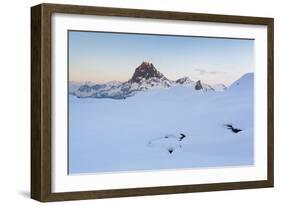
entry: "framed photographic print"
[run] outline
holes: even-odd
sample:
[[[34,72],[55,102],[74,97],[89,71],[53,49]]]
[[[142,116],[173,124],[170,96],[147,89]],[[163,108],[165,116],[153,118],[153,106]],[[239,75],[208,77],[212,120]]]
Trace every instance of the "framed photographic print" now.
[[[41,4],[31,8],[31,170],[31,197],[42,202],[53,201],[164,194],[243,189],[273,187],[274,178],[273,157],[274,152],[273,133],[273,18],[268,18],[129,9],[49,4]]]

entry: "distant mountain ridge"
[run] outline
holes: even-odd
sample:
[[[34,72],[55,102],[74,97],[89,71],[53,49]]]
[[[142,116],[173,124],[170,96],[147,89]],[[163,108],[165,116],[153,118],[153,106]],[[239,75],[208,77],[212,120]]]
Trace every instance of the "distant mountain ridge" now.
[[[196,82],[192,80],[188,77],[183,77],[175,81],[170,80],[157,70],[152,63],[148,62],[142,62],[135,70],[132,76],[129,80],[125,82],[121,82],[113,81],[107,83],[101,84],[87,83],[83,84],[79,87],[76,84],[74,88],[74,86],[70,84],[69,87],[69,93],[81,98],[91,97],[94,98],[105,98],[120,99],[124,99],[131,96],[134,96],[137,92],[142,91],[159,88],[169,88],[175,86],[182,86],[195,89],[195,90],[210,91],[223,91],[227,89],[226,85],[220,84],[216,85],[214,88],[210,85],[203,83],[199,80]]]

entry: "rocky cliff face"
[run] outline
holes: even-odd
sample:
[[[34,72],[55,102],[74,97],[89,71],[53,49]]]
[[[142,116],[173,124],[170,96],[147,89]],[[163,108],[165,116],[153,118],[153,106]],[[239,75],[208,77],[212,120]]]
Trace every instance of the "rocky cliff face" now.
[[[203,87],[200,80],[198,80],[195,85],[195,90],[202,90],[203,88]]]
[[[156,69],[152,63],[146,62],[142,62],[142,64],[136,68],[134,73],[132,77],[129,81],[132,83],[139,83],[142,81],[151,79],[151,78],[164,80],[168,80],[164,75],[157,70]]]
[[[193,88],[196,90],[201,90],[205,91],[216,90],[209,85],[203,83],[202,84],[200,80],[196,82],[192,80],[188,77],[183,77],[175,81],[170,80],[164,76],[161,72],[158,71],[152,63],[146,62],[142,62],[135,70],[132,76],[128,81],[124,82],[116,82],[114,81],[103,84],[97,84],[91,85],[85,84],[80,86],[76,91],[71,93],[72,94],[78,97],[108,98],[119,99],[124,99],[131,96],[135,95],[137,92],[151,89],[160,88],[167,88],[178,85],[189,88]]]

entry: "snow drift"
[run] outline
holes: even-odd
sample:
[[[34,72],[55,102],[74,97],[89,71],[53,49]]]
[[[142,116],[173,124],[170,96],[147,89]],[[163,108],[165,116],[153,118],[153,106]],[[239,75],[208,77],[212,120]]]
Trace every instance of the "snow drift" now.
[[[82,173],[151,170],[186,168],[220,167],[231,166],[244,166],[253,164],[253,73],[243,76],[232,84],[228,90],[204,92],[204,90],[196,90],[192,87],[186,87],[179,83],[167,89],[159,88],[138,92],[126,99],[98,98],[79,98],[73,95],[69,95],[69,174]],[[242,131],[235,133],[224,125],[230,125]]]

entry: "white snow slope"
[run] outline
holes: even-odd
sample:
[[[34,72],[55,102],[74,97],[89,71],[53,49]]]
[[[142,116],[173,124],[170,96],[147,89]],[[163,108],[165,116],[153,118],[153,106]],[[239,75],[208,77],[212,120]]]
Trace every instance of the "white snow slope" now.
[[[222,92],[213,91],[209,92],[198,91],[181,86],[176,86],[169,89],[157,89],[141,92],[132,97],[123,100],[87,98],[79,98],[69,95],[69,174],[82,173],[151,170],[186,168],[215,167],[253,165],[253,74],[246,74],[231,85],[229,89]],[[241,132],[234,133],[224,125],[229,124],[236,128],[241,129]],[[180,140],[182,134],[186,136]]]

